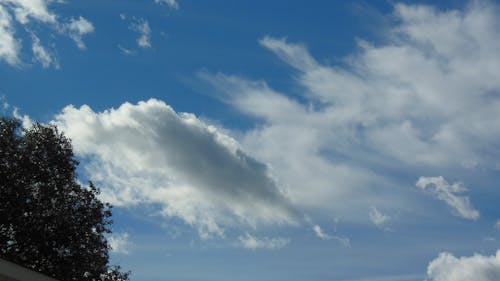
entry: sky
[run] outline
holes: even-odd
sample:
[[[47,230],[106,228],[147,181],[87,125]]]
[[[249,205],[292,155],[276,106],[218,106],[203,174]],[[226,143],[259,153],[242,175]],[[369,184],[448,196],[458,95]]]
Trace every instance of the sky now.
[[[112,248],[112,262],[131,272],[132,281],[174,280],[179,281],[313,280],[366,281],[500,281],[500,210],[498,206],[500,171],[500,2],[483,0],[465,1],[313,1],[67,0],[0,0],[0,102],[2,115],[18,117],[26,128],[34,122],[53,123],[72,140],[81,183],[91,181],[102,190],[101,199],[113,204],[113,234],[107,237]]]

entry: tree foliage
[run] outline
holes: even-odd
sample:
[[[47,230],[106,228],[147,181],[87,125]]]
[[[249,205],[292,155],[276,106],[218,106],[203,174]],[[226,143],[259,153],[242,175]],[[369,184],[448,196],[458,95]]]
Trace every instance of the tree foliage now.
[[[84,187],[78,183],[76,176],[76,168],[78,164],[74,157],[70,140],[57,130],[56,126],[36,124],[29,129],[21,129],[18,120],[2,118],[0,122],[0,257],[53,277],[62,281],[84,280],[93,281],[117,281],[128,280],[129,273],[120,271],[119,266],[109,266],[109,246],[104,234],[111,233],[111,206],[98,200],[98,189],[90,183],[90,187]]]

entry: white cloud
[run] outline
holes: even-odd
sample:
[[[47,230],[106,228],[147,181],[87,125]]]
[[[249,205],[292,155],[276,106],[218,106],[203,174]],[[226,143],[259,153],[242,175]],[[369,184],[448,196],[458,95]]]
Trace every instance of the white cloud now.
[[[56,58],[55,58],[41,45],[40,40],[33,32],[31,35],[33,43],[32,44],[32,49],[34,57],[34,60],[41,63],[44,68],[49,68],[52,64],[55,68],[59,68],[59,65]]]
[[[160,205],[163,216],[179,217],[189,224],[197,227],[202,238],[206,238],[212,235],[223,235],[226,227],[242,226],[252,228],[262,224],[297,224],[300,219],[297,212],[272,178],[267,167],[241,151],[237,142],[216,128],[205,123],[192,114],[175,112],[171,107],[160,101],[152,99],[135,105],[126,103],[115,109],[111,109],[101,112],[94,112],[88,105],[77,108],[68,105],[55,119],[55,123],[72,140],[76,154],[88,158],[90,163],[85,167],[91,177],[103,190],[103,198],[115,205],[127,206],[143,203]]]
[[[338,236],[332,235],[330,235],[324,232],[322,228],[318,225],[313,225],[312,229],[317,237],[323,240],[335,240],[339,242],[341,244],[346,247],[350,247],[350,240],[347,238],[343,238]]]
[[[95,29],[92,23],[80,16],[78,19],[73,19],[75,18],[70,19],[69,24],[68,22],[65,26],[66,31],[80,49],[85,49],[86,47],[82,39],[83,36],[94,32]]]
[[[372,207],[370,210],[369,215],[370,220],[378,227],[383,227],[391,218],[391,217],[380,212],[376,207]]]
[[[118,47],[122,53],[123,54],[129,56],[135,55],[136,53],[136,51],[126,48],[120,45],[118,45]]]
[[[252,250],[263,249],[273,250],[282,248],[289,244],[290,239],[282,238],[267,238],[269,237],[258,238],[247,233],[243,236],[239,236],[238,238],[241,244],[241,247]]]
[[[94,29],[92,24],[81,16],[78,20],[70,19],[69,23],[64,24],[60,22],[60,17],[49,9],[50,4],[60,4],[64,3],[63,1],[43,0],[0,0],[0,60],[4,60],[9,64],[13,66],[21,66],[20,54],[22,47],[22,41],[16,33],[15,22],[21,25],[24,29],[28,30],[31,23],[40,24],[52,30],[71,37],[82,50],[85,46],[82,40],[83,35],[93,32]],[[35,61],[40,62],[44,68],[51,64],[55,65],[56,58],[51,55],[51,63],[48,62],[49,52],[42,47],[39,41],[34,38],[32,48]]]
[[[1,109],[2,113],[6,114],[8,109],[10,108],[10,104],[6,101],[6,97],[4,95],[0,95],[0,101]]]
[[[5,8],[0,4],[0,59],[4,60],[8,63],[12,65],[18,65],[20,61],[19,58],[19,51],[21,47],[19,40],[14,37],[14,29],[12,23],[12,18]]]
[[[137,45],[141,48],[146,49],[152,47],[151,39],[152,31],[148,21],[142,18],[138,18],[134,16],[130,17],[124,14],[120,14],[120,18],[125,21],[129,21],[129,25],[128,28],[133,31],[138,32],[139,36],[136,41]],[[118,45],[118,47],[124,55],[134,55],[138,51],[128,48],[121,46],[123,45]]]
[[[141,35],[140,36],[137,40],[137,44],[142,48],[150,48],[151,46],[151,30],[148,21],[143,19],[137,19],[135,22],[130,25],[130,29],[139,33]]]
[[[219,98],[243,113],[259,121],[252,130],[245,132],[241,140],[242,146],[260,160],[270,164],[278,178],[289,187],[289,193],[293,202],[306,207],[327,209],[348,219],[362,216],[361,211],[372,204],[380,207],[409,208],[414,199],[408,192],[394,186],[401,185],[401,178],[392,175],[401,173],[410,175],[415,171],[430,172],[442,169],[458,171],[478,168],[493,169],[499,156],[496,143],[500,140],[500,80],[496,78],[500,72],[500,37],[498,8],[489,2],[474,1],[462,11],[441,11],[421,5],[395,5],[396,25],[391,28],[385,42],[374,45],[359,40],[359,49],[337,66],[323,63],[312,56],[305,45],[291,43],[282,38],[266,37],[258,42],[296,70],[295,79],[298,85],[291,96],[271,88],[265,81],[253,81],[232,75],[201,73],[200,77],[215,87]]]
[[[471,280],[478,281],[495,281],[500,280],[500,251],[497,251],[496,255],[486,256],[476,254],[470,257],[460,257],[458,258],[449,253],[442,253],[429,264],[427,271],[427,281],[467,281]]]
[[[179,5],[177,1],[178,0],[155,0],[155,3],[160,4],[165,4],[169,7],[173,9],[179,9]]]
[[[443,177],[420,177],[416,184],[417,187],[428,193],[437,199],[445,202],[451,207],[455,210],[457,215],[467,219],[475,220],[479,218],[480,215],[478,211],[472,206],[468,197],[458,195],[468,190],[460,183],[455,183],[451,185],[446,182]]]
[[[12,113],[13,117],[21,121],[21,123],[22,127],[26,129],[30,128],[33,124],[34,123],[32,119],[27,115],[23,115],[19,112],[19,108],[15,107],[14,106]],[[7,107],[8,109],[8,106]]]
[[[129,234],[125,232],[126,233],[117,234],[113,234],[108,237],[108,242],[112,252],[120,254],[130,254],[130,251],[131,243],[129,240]]]
[[[320,68],[321,66],[309,53],[304,45],[298,44],[291,44],[287,43],[285,38],[279,39],[273,38],[267,36],[258,41],[262,46],[270,50],[275,53],[278,57],[286,62],[291,66],[304,72],[314,70]]]
[[[0,5],[12,9],[18,22],[24,25],[28,23],[31,19],[45,23],[56,23],[56,15],[48,10],[48,5],[52,0],[0,0]]]
[[[313,228],[314,233],[315,231],[316,236],[323,240],[330,240],[331,238],[330,236],[325,233],[319,225],[314,225]]]
[[[288,187],[288,193],[294,204],[307,208],[323,208],[348,219],[366,220],[366,213],[359,212],[372,202],[382,205],[386,202],[402,203],[395,189],[391,189],[392,193],[384,193],[372,187],[394,187],[364,165],[358,165],[348,158],[360,153],[360,149],[348,148],[347,143],[356,143],[354,135],[350,136],[345,132],[349,127],[337,126],[330,128],[334,123],[324,111],[315,112],[309,107],[271,89],[264,81],[248,81],[238,77],[219,74],[215,75],[200,73],[201,77],[225,93],[222,99],[230,102],[240,110],[252,116],[264,119],[264,124],[260,124],[254,129],[242,135],[241,142],[243,147],[262,162],[269,163],[278,179]],[[332,159],[334,156],[351,161],[341,161]],[[348,142],[343,145],[340,141]]]
[[[498,230],[500,230],[500,220],[497,220],[495,223],[494,227]]]

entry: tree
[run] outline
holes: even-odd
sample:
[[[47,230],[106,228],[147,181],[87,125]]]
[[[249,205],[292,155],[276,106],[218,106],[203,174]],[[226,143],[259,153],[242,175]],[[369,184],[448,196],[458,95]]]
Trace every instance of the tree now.
[[[87,281],[121,281],[129,279],[129,272],[121,272],[120,267],[109,265],[109,246],[104,234],[111,233],[111,205],[101,202],[98,198],[99,191],[91,182],[88,187],[84,187],[77,181],[76,170],[78,163],[73,154],[71,142],[52,125],[34,124],[30,129],[21,129],[18,120],[0,118],[0,257],[63,281],[83,280]]]

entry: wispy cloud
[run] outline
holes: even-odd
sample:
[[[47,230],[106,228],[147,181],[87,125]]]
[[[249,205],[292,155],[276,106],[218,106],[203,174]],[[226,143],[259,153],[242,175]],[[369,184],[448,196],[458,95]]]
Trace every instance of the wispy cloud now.
[[[139,47],[144,48],[151,48],[151,29],[147,20],[143,19],[137,19],[130,25],[130,29],[139,33],[140,37],[137,39],[137,43]]]
[[[335,240],[339,242],[341,244],[346,247],[350,247],[350,241],[348,238],[344,238],[334,235],[330,235],[324,232],[324,230],[318,225],[313,225],[312,229],[317,237],[323,240]]]
[[[23,64],[20,58],[20,53],[22,49],[22,41],[16,33],[15,23],[19,24],[28,30],[31,24],[39,24],[48,28],[54,32],[68,36],[74,40],[80,49],[84,49],[85,47],[82,37],[94,31],[94,27],[89,21],[82,17],[75,19],[71,18],[67,20],[54,13],[48,6],[58,3],[63,3],[62,1],[40,0],[25,1],[23,0],[2,0],[0,3],[0,60],[5,60],[8,64],[19,67]],[[45,69],[49,65],[53,65],[57,67],[56,59],[53,55],[49,55],[49,51],[42,47],[40,37],[31,31],[33,42],[32,49],[35,61],[40,62]]]
[[[130,254],[130,249],[132,244],[129,240],[129,234],[125,232],[126,233],[114,234],[108,237],[108,242],[112,252],[120,254]]]
[[[10,107],[10,104],[5,100],[5,96],[0,96],[0,99],[1,107],[4,114]]]
[[[459,195],[460,194],[465,192],[466,188],[460,183],[455,183],[450,185],[443,177],[420,177],[416,184],[417,187],[433,196],[434,197],[445,202],[451,207],[455,210],[457,215],[467,219],[475,220],[479,218],[480,214],[476,209],[472,206],[468,197]]]
[[[376,207],[372,207],[370,210],[369,215],[370,220],[374,223],[377,227],[384,228],[384,226],[391,218],[391,217],[380,212]]]
[[[49,11],[48,7],[51,1],[49,0],[33,0],[29,1],[21,0],[0,0],[0,6],[3,6],[5,8],[11,9],[14,14],[17,21],[23,25],[28,23],[32,20],[39,21],[45,23],[56,23],[57,17],[53,12]]]
[[[49,68],[50,66],[54,66],[55,68],[59,68],[59,63],[57,62],[57,58],[54,57],[46,48],[42,46],[39,38],[33,33],[31,35],[33,43],[32,44],[32,49],[34,57],[34,60],[40,63],[41,63],[44,68]]]
[[[19,52],[21,47],[21,43],[14,35],[15,31],[12,22],[12,16],[8,13],[6,8],[2,5],[0,5],[0,59],[4,60],[8,63],[12,65],[18,65],[20,62],[19,56]]]
[[[121,45],[118,45],[118,47],[123,54],[128,56],[135,55],[137,52],[134,50],[126,48]]]
[[[322,229],[319,225],[314,225],[313,228],[313,230],[317,237],[318,237],[323,240],[330,240],[331,238],[331,236],[327,235]]]
[[[294,76],[297,86],[292,96],[273,89],[263,80],[254,81],[230,74],[202,72],[199,77],[214,87],[216,96],[242,113],[258,121],[253,129],[245,132],[241,142],[246,151],[272,166],[278,178],[289,186],[289,196],[302,207],[323,208],[349,219],[360,219],[360,210],[375,203],[380,208],[408,208],[415,198],[397,186],[401,186],[401,178],[392,176],[399,173],[411,175],[417,170],[430,173],[437,169],[460,170],[482,168],[493,169],[499,156],[496,144],[500,139],[500,92],[500,80],[496,79],[500,70],[500,30],[496,27],[499,20],[496,6],[489,2],[473,2],[462,11],[440,11],[428,6],[397,4],[393,16],[399,20],[389,30],[384,42],[373,44],[360,40],[357,51],[337,65],[330,65],[315,58],[304,44],[290,42],[286,39],[268,36],[259,40],[260,45],[269,50],[297,72]],[[474,219],[479,214],[466,212],[461,215]]]
[[[72,39],[73,39],[77,46],[81,49],[85,49],[86,47],[82,39],[83,36],[87,34],[93,33],[95,29],[92,23],[81,16],[77,19],[72,18],[68,23],[64,25],[64,28]]]
[[[160,4],[164,4],[168,6],[169,8],[176,9],[176,10],[179,9],[179,5],[177,0],[155,0],[155,3]]]
[[[252,250],[262,249],[273,250],[279,249],[284,247],[290,243],[290,239],[282,238],[271,238],[265,237],[259,238],[247,233],[243,236],[239,236],[240,245],[244,248]]]

